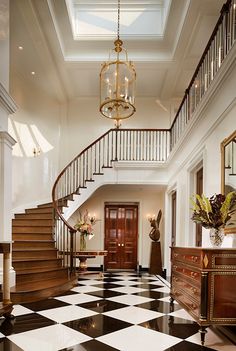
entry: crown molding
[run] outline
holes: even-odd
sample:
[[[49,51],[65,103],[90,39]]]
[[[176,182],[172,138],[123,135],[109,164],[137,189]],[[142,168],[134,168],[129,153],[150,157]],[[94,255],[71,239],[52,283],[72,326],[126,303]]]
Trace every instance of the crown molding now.
[[[10,114],[12,114],[16,112],[17,108],[17,106],[14,100],[13,99],[1,83],[0,84],[0,105]]]

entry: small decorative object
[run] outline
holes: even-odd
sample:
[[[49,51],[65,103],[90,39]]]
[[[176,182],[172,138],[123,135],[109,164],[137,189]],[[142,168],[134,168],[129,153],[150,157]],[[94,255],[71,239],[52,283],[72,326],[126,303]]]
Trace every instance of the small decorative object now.
[[[195,197],[191,198],[191,202],[193,206],[193,213],[191,219],[196,223],[200,223],[205,228],[211,229],[210,234],[210,240],[213,246],[220,247],[223,241],[224,237],[224,228],[231,218],[232,213],[235,211],[233,207],[236,201],[236,192],[233,191],[227,194],[227,196],[220,194],[216,194],[208,198],[203,194],[202,195],[196,194]]]
[[[162,269],[161,248],[161,244],[159,240],[160,238],[160,233],[159,226],[162,215],[162,211],[160,209],[156,219],[155,216],[156,215],[148,216],[148,219],[151,225],[151,230],[149,234],[149,236],[152,240],[151,244],[150,263],[149,270],[149,274],[157,274],[162,275],[163,273]]]
[[[86,250],[86,238],[87,236],[89,240],[94,236],[93,231],[93,226],[97,221],[95,217],[95,214],[94,216],[90,216],[88,212],[88,210],[86,210],[84,215],[81,215],[81,213],[79,213],[80,217],[78,221],[74,226],[75,229],[79,232],[80,232],[80,250],[82,251]]]
[[[149,237],[154,241],[159,241],[160,237],[160,233],[159,226],[162,215],[162,211],[160,209],[158,213],[156,220],[155,217],[156,216],[148,217],[148,219],[150,222],[152,228],[149,234]]]

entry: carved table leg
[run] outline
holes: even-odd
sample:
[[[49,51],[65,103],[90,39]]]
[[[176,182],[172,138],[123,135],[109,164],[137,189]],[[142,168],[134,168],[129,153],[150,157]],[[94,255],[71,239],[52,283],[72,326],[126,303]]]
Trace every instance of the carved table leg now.
[[[205,336],[207,332],[207,331],[205,326],[201,326],[199,330],[201,338],[201,345],[204,346],[205,340]]]

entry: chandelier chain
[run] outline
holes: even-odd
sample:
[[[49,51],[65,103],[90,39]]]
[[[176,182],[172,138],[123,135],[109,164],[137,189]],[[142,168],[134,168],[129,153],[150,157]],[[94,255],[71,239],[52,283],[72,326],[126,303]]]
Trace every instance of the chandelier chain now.
[[[117,38],[120,39],[120,0],[118,0],[118,19],[117,23],[118,21],[117,28]]]

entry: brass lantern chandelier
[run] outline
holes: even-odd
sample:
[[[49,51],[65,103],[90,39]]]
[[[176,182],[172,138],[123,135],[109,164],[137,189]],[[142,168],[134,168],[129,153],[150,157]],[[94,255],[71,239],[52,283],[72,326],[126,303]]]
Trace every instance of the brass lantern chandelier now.
[[[128,55],[126,49],[122,47],[123,43],[120,37],[120,0],[118,0],[118,15],[117,38],[114,42],[115,48],[110,51],[108,61],[103,63],[100,75],[100,111],[104,117],[116,120],[116,126],[119,127],[121,120],[131,117],[136,110],[134,105],[135,103],[135,90],[136,74],[135,69],[131,61],[128,61]]]

